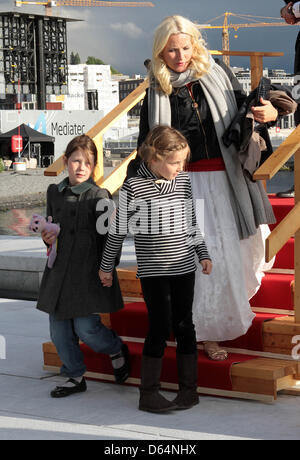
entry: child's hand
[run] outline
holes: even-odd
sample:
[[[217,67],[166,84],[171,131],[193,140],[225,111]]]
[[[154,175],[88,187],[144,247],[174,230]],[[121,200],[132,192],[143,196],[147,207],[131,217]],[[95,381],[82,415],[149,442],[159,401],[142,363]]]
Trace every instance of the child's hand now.
[[[101,270],[99,270],[99,277],[104,287],[111,287],[112,285],[113,277],[112,272],[105,272]]]
[[[56,234],[53,232],[51,232],[44,230],[41,232],[41,236],[43,240],[47,245],[53,245],[56,239]]]
[[[212,261],[209,259],[204,259],[200,261],[200,265],[201,264],[203,268],[202,273],[208,275],[211,273],[212,269]]]

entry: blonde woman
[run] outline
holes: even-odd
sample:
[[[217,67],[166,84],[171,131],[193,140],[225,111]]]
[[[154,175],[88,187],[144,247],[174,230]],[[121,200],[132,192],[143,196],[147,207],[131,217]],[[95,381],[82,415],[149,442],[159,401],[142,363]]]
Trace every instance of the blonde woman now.
[[[168,16],[155,30],[151,65],[149,74],[150,86],[141,110],[140,129],[138,145],[142,144],[149,130],[155,125],[168,125],[177,129],[187,138],[191,152],[188,168],[198,212],[197,218],[200,228],[204,229],[208,249],[214,264],[214,268],[210,277],[206,277],[197,269],[196,276],[193,316],[198,340],[204,342],[204,349],[210,358],[216,360],[227,360],[227,352],[219,346],[219,342],[236,338],[246,333],[254,317],[248,301],[259,288],[264,268],[264,240],[269,231],[267,224],[275,222],[272,209],[261,183],[246,181],[234,147],[226,148],[222,141],[222,136],[236,114],[239,106],[245,97],[232,73],[226,66],[217,63],[211,58],[197,25],[182,16]],[[270,102],[261,99],[261,105],[252,108],[254,119],[261,123],[277,120],[278,112]],[[128,170],[128,176],[134,174],[139,159],[133,161]]]

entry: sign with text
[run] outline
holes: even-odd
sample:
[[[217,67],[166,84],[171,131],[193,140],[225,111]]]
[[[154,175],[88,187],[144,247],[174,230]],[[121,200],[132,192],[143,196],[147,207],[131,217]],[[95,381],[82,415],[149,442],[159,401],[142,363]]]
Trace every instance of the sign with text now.
[[[44,134],[55,137],[55,159],[62,155],[69,141],[75,136],[87,133],[92,127],[102,119],[104,115],[103,111],[90,111],[86,110],[70,111],[64,111],[54,110],[50,111],[28,110],[24,110],[19,112],[14,110],[4,110],[0,112],[0,129],[1,133],[8,132],[23,123]]]

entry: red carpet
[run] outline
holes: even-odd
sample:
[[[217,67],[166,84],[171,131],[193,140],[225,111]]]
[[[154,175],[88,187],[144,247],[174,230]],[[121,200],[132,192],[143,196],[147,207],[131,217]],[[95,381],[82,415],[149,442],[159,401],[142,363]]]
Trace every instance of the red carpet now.
[[[273,268],[290,269],[294,269],[294,238],[290,238],[288,241],[278,253],[277,253],[275,261]]]
[[[270,229],[273,230],[280,221],[284,219],[284,218],[294,206],[294,198],[277,198],[275,194],[270,194],[269,197],[275,216],[277,220],[277,223],[273,225],[270,225]]]
[[[144,302],[137,302],[135,303],[126,303],[124,309],[111,315],[111,321],[112,327],[120,336],[127,337],[143,338],[147,335],[148,325],[147,310]],[[231,341],[224,342],[223,345],[232,348],[238,348],[256,351],[263,351],[263,345],[262,334],[264,321],[270,320],[282,315],[257,313],[250,328],[245,335]]]
[[[256,316],[253,321],[252,325],[249,329],[246,334],[234,340],[230,341],[222,342],[223,347],[246,349],[245,350],[259,351],[263,351],[263,322],[271,320],[277,317],[285,316],[286,315],[268,314],[256,313]]]
[[[146,336],[148,327],[147,310],[144,302],[137,302],[135,303],[127,303],[122,311],[111,315],[112,328],[116,330],[120,336],[129,337],[127,343],[130,349],[132,370],[131,377],[140,378],[140,364],[142,353],[143,343],[130,342],[130,337],[140,338],[142,339]],[[232,389],[230,374],[232,364],[256,358],[255,356],[243,354],[230,353],[228,360],[216,363],[208,358],[203,351],[199,351],[198,364],[199,371],[198,386],[228,390]],[[263,322],[282,315],[266,314],[256,314],[253,324],[245,335],[232,341],[227,341],[222,345],[232,348],[246,349],[256,351],[263,351]],[[112,374],[110,359],[103,355],[96,354],[85,345],[82,345],[88,369],[92,371],[107,374]],[[161,381],[172,383],[177,383],[176,355],[176,351],[175,347],[167,347],[165,353]]]
[[[252,307],[270,308],[277,309],[293,310],[292,299],[291,295],[290,282],[294,279],[294,275],[278,274],[266,274],[262,281],[261,287],[255,296],[251,299],[250,303]]]
[[[225,361],[217,363],[207,358],[203,352],[199,352],[198,363],[199,374],[198,375],[198,386],[226,390],[232,390],[232,386],[230,376],[230,371],[232,364],[256,358],[252,356],[236,354],[230,354],[229,359]],[[82,343],[81,348],[84,354],[87,370],[93,372],[112,375],[112,368],[110,360],[108,356],[103,354],[98,354]],[[168,347],[165,352],[161,377],[161,382],[173,383],[177,383],[176,350],[174,347]],[[130,377],[140,379],[140,370],[143,344],[139,343],[127,342],[130,351],[131,371]]]
[[[143,338],[147,335],[148,327],[148,323],[147,310],[144,302],[134,302],[132,303],[126,303],[124,309],[121,310],[115,313],[111,314],[111,324],[113,329],[117,331],[120,336],[129,337]]]

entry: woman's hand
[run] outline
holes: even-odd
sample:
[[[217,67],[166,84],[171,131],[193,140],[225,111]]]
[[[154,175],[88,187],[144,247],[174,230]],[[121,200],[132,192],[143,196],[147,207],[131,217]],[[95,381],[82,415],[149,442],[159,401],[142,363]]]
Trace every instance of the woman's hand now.
[[[291,7],[293,6],[293,2],[291,2],[289,3],[281,9],[281,16],[285,21],[288,24],[292,25],[296,23],[297,21],[297,19],[293,13],[291,13]]]
[[[99,270],[99,277],[101,282],[104,287],[110,287],[112,286],[113,276],[112,272],[105,272],[101,270]]]
[[[267,123],[272,121],[276,121],[278,116],[278,112],[276,108],[272,105],[270,101],[260,98],[261,106],[252,106],[251,110],[254,116],[255,121],[259,123]]]
[[[41,232],[41,236],[43,240],[47,245],[53,245],[56,239],[56,234],[53,232],[51,232],[44,230]]]
[[[203,269],[202,272],[204,274],[210,275],[209,274],[211,273],[212,269],[212,261],[209,259],[204,259],[200,261],[200,265],[201,264]]]

